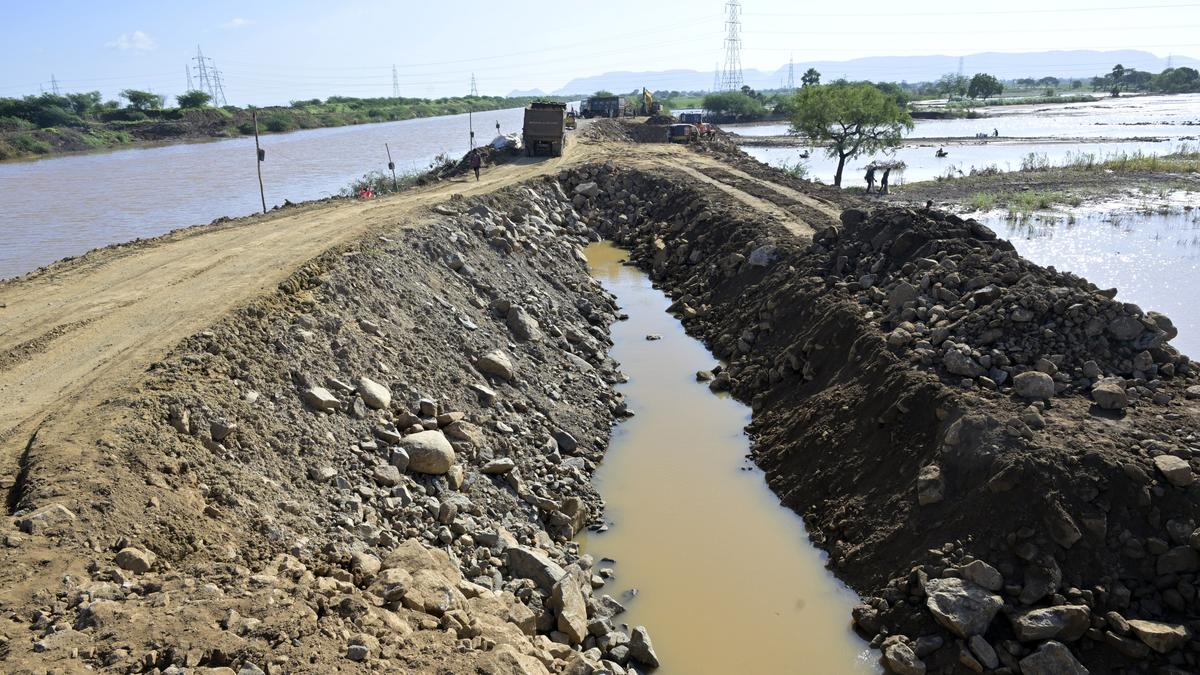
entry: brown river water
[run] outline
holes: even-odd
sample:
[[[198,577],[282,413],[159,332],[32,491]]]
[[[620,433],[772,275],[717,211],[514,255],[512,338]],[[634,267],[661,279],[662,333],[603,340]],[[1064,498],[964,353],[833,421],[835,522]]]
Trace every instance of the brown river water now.
[[[742,428],[750,421],[750,409],[728,397],[714,395],[694,374],[713,365],[713,356],[666,311],[670,302],[639,269],[620,264],[627,253],[602,242],[586,249],[591,271],[616,298],[629,319],[613,325],[613,355],[630,381],[620,387],[636,416],[616,427],[607,455],[596,475],[596,486],[606,501],[609,531],[581,536],[582,548],[596,558],[598,568],[611,567],[616,574],[605,590],[629,608],[614,621],[647,626],[662,664],[660,675],[832,673],[879,673],[876,658],[850,628],[849,613],[858,598],[824,568],[825,555],[810,544],[801,518],[780,505],[759,471],[746,457],[750,449]],[[639,589],[636,598],[621,594],[631,588]],[[662,340],[646,341],[647,334],[662,335]]]

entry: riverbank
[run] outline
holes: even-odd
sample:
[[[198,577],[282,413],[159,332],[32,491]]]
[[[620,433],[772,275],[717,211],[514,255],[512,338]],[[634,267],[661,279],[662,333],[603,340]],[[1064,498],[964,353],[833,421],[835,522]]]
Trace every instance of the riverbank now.
[[[325,104],[318,100],[298,102],[291,107],[279,106],[245,109],[235,107],[138,111],[117,110],[105,115],[116,117],[108,121],[81,120],[75,125],[61,125],[42,129],[0,130],[0,160],[18,160],[129,147],[146,147],[188,142],[252,136],[255,131],[251,113],[258,112],[258,131],[262,135],[309,129],[327,128],[426,118],[523,107],[534,98],[472,97],[434,101],[419,99],[331,99]]]
[[[791,178],[718,143],[694,148],[612,140],[599,123],[561,158],[499,166],[475,181],[443,183],[375,201],[341,203],[255,218],[71,261],[0,287],[5,325],[0,393],[10,395],[10,420],[1,431],[11,519],[0,556],[4,608],[31,621],[1,627],[7,668],[269,667],[297,671],[614,672],[659,660],[643,630],[619,631],[620,591],[569,538],[604,512],[589,477],[606,450],[611,422],[629,413],[612,384],[622,377],[608,355],[608,327],[621,311],[586,273],[581,245],[602,237],[616,241],[674,300],[670,311],[723,362],[695,364],[702,377],[751,405],[753,457],[784,504],[801,515],[833,571],[866,599],[850,617],[893,671],[969,672],[1057,673],[1082,662],[1095,674],[1130,667],[1196,667],[1197,485],[1192,475],[1200,412],[1195,366],[1170,346],[1174,325],[1072,275],[1030,264],[984,226],[933,209],[858,210],[853,195]]]

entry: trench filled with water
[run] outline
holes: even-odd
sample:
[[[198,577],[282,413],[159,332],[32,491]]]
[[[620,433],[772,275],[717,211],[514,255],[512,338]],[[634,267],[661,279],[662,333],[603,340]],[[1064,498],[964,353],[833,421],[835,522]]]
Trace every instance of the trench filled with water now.
[[[635,416],[615,428],[609,450],[593,481],[607,502],[606,531],[580,537],[584,550],[616,576],[605,588],[629,609],[613,622],[647,626],[662,664],[659,674],[745,673],[871,673],[879,670],[865,642],[852,632],[848,616],[858,597],[824,568],[824,554],[810,544],[801,518],[780,505],[759,471],[747,457],[750,443],[742,429],[750,420],[750,409],[727,396],[714,394],[695,374],[714,366],[713,356],[666,311],[671,301],[640,270],[622,264],[626,253],[604,242],[587,248],[590,271],[615,297],[628,319],[612,326],[613,355],[630,381],[619,387]]]

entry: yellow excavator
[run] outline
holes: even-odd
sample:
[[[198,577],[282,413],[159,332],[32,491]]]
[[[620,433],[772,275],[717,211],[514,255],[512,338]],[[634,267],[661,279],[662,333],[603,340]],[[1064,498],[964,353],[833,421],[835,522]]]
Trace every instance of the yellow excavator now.
[[[655,102],[652,94],[643,86],[642,93],[642,100],[640,108],[640,114],[644,116],[654,116],[661,112],[662,104]]]

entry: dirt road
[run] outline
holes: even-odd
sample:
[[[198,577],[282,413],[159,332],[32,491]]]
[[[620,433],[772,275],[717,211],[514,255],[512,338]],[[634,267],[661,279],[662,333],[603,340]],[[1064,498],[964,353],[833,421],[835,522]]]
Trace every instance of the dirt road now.
[[[274,288],[305,262],[325,251],[382,227],[415,220],[418,214],[455,194],[481,194],[588,161],[614,159],[631,165],[678,169],[782,221],[799,236],[812,233],[811,225],[784,207],[802,200],[820,214],[836,217],[836,209],[787,188],[762,181],[682,147],[660,144],[573,142],[564,157],[545,160],[523,160],[484,171],[482,181],[456,180],[377,200],[316,204],[214,226],[192,228],[139,244],[101,249],[28,278],[0,284],[0,395],[7,405],[0,427],[0,488],[12,493],[33,434],[44,425],[58,421],[74,424],[114,392],[133,385],[138,374],[184,337],[196,333],[233,308]],[[754,195],[736,185],[755,184]],[[20,495],[10,494],[10,507]]]

